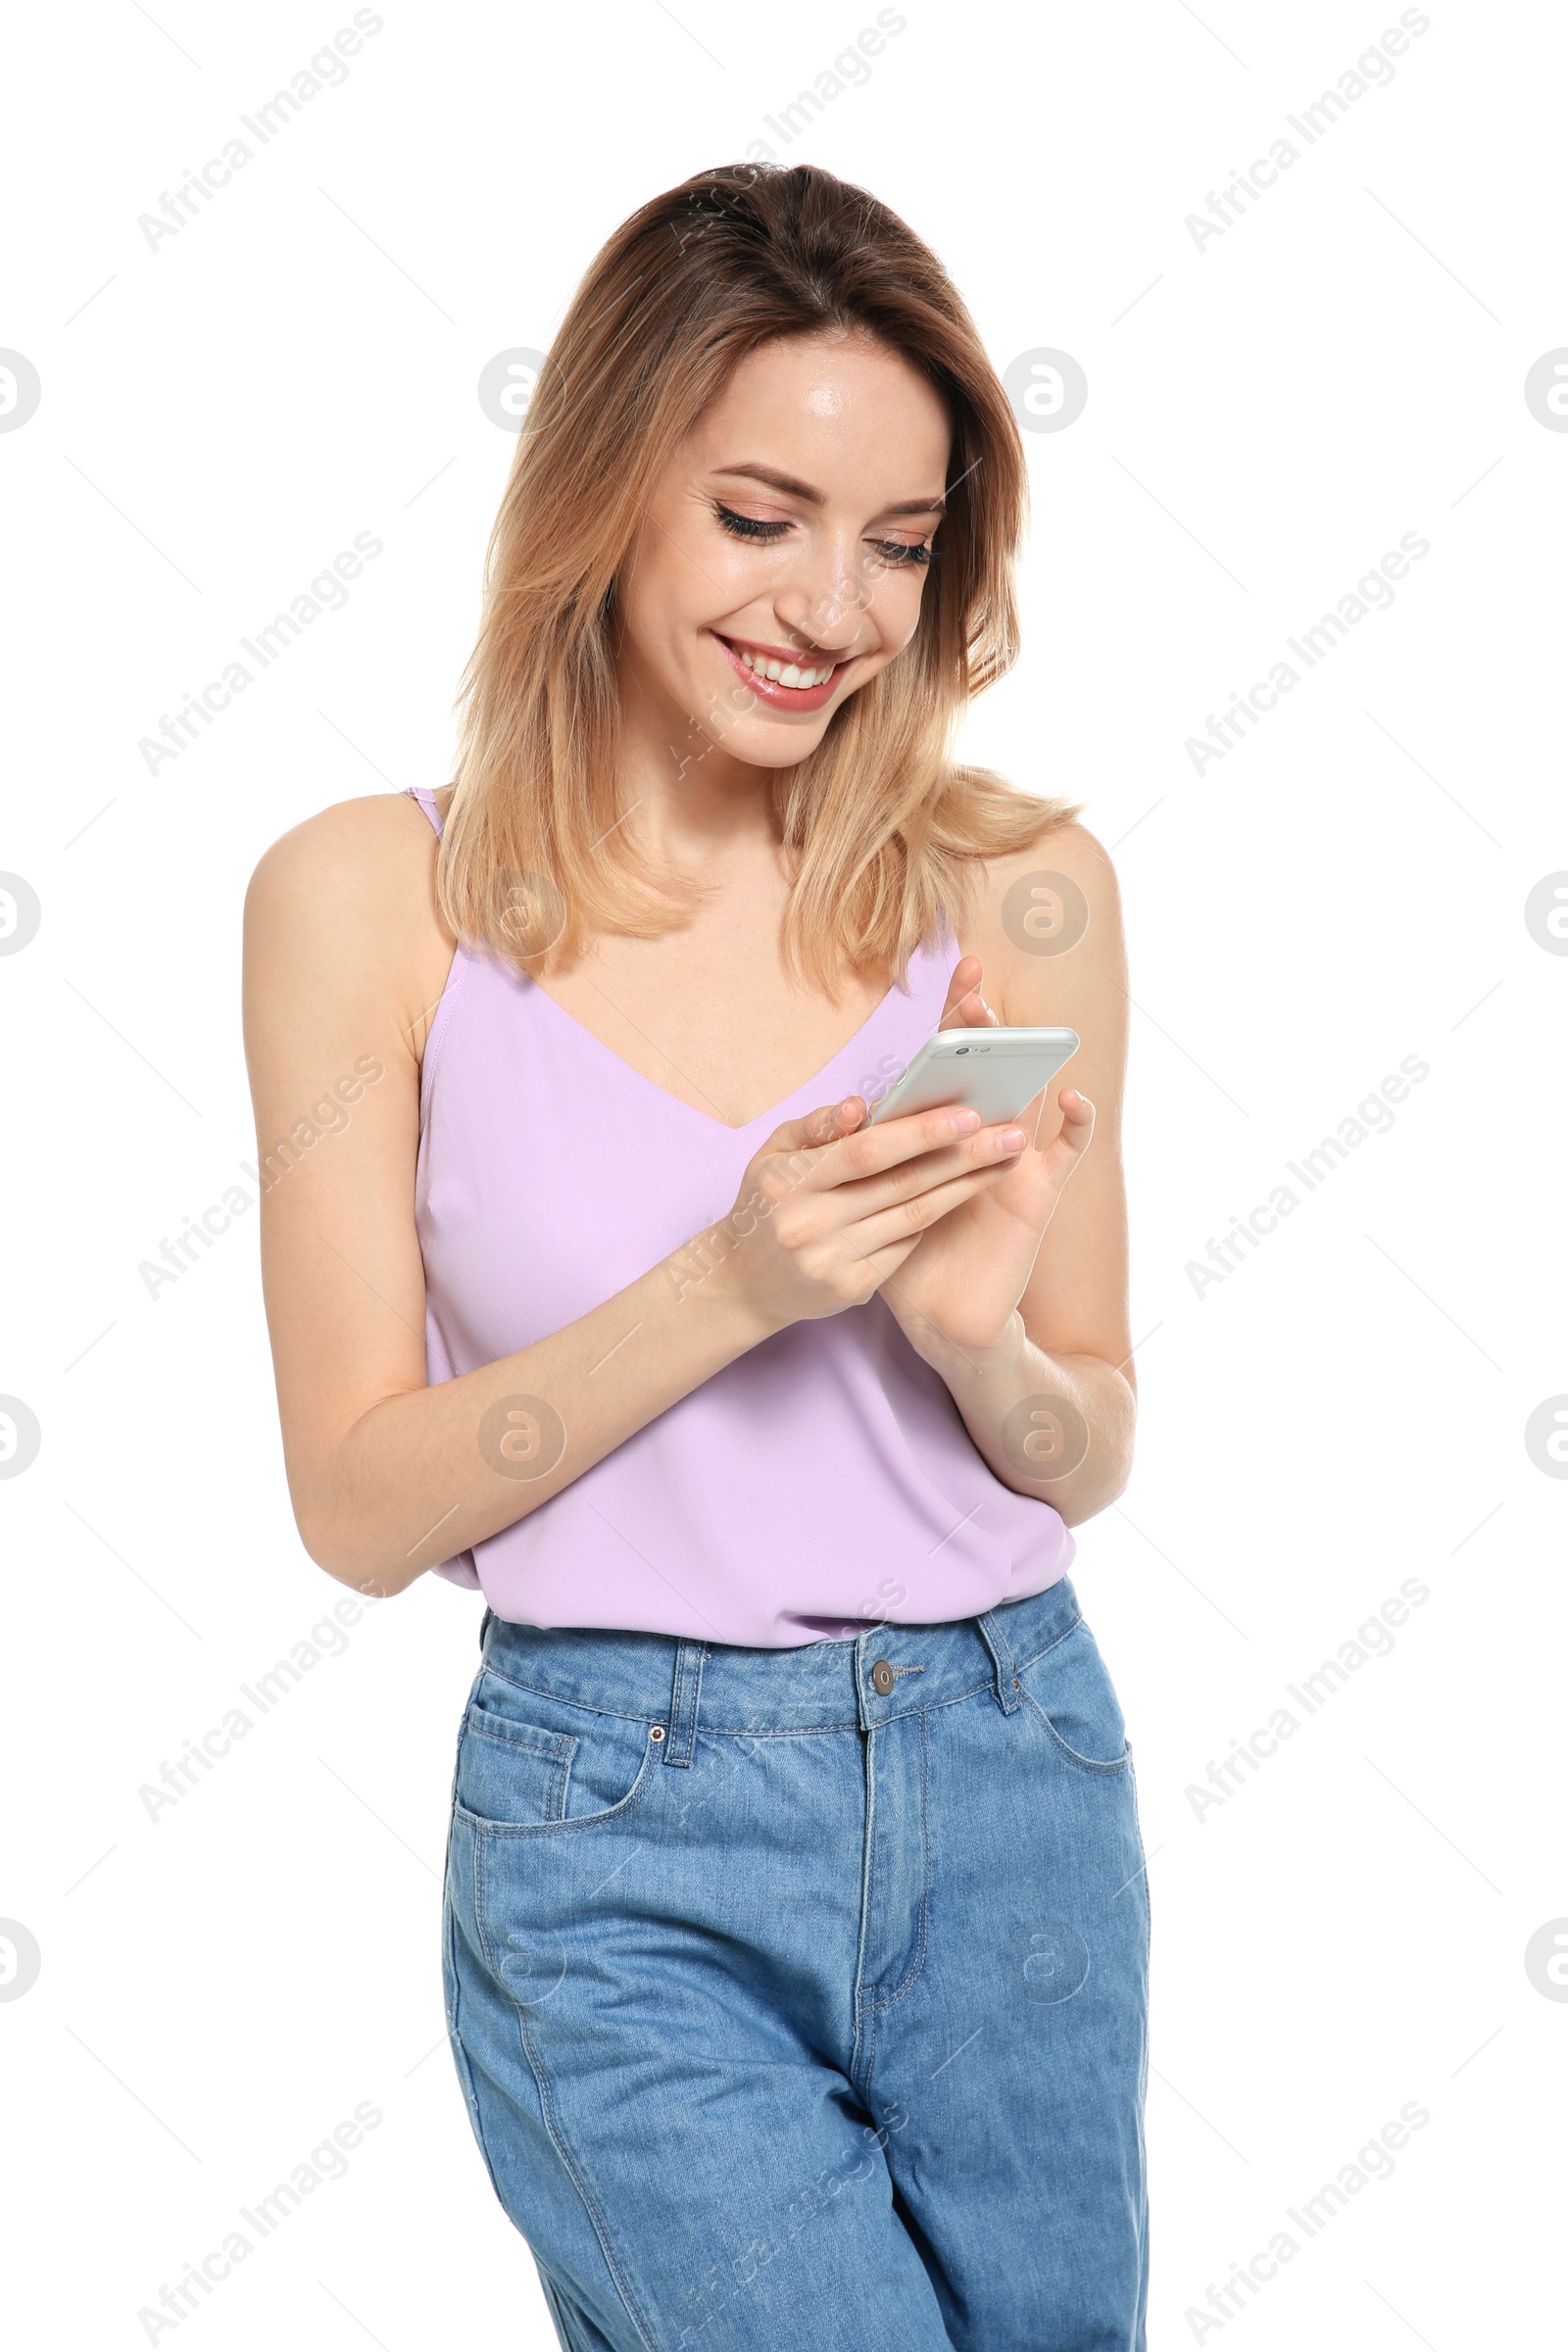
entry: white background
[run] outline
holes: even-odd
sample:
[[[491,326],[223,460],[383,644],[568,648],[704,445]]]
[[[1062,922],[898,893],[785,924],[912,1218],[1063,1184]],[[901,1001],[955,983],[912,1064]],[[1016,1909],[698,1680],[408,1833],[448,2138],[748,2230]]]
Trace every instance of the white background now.
[[[1077,422],[1027,436],[1036,496],[1022,665],[973,715],[967,747],[1040,790],[1077,793],[1123,876],[1136,1000],[1128,1134],[1143,1406],[1139,1468],[1123,1502],[1081,1532],[1077,1587],[1118,1681],[1137,1753],[1155,1928],[1152,2344],[1463,2348],[1544,2339],[1560,2213],[1563,2006],[1526,1977],[1527,1940],[1568,1908],[1559,1802],[1564,1484],[1526,1454],[1526,1418],[1568,1386],[1561,1250],[1563,957],[1526,930],[1526,895],[1568,862],[1559,716],[1567,440],[1526,408],[1526,369],[1568,339],[1561,231],[1563,19],[1544,9],[1438,5],[1396,69],[1309,148],[1285,127],[1399,16],[1375,0],[994,10],[916,0],[871,74],[786,149],[763,128],[876,15],[868,0],[805,0],[786,11],[619,0],[587,12],[393,4],[349,70],[156,252],[136,225],[351,18],[322,0],[254,10],[103,1],[16,27],[2,154],[14,249],[0,336],[39,370],[41,406],[1,442],[11,695],[0,862],[40,896],[38,937],[0,964],[9,1115],[2,1391],[37,1414],[39,1457],[0,1489],[7,1616],[0,1912],[38,1939],[38,1982],[0,2009],[15,2340],[110,2350],[149,2340],[136,2316],[363,2101],[384,2116],[350,2161],[163,2341],[234,2347],[550,2343],[529,2259],[493,2201],[442,2043],[436,1915],[453,1740],[474,1659],[478,1599],[429,1580],[367,1620],[183,1800],[150,1820],[138,1793],[338,1598],[294,1535],[280,1465],[250,1213],[155,1299],[136,1270],[254,1156],[238,1028],[238,910],[250,867],[279,831],[335,799],[449,777],[451,697],[474,628],[481,549],[514,447],[474,395],[494,353],[548,343],[580,270],[635,203],[758,139],[864,182],[907,218],[954,270],[999,367],[1039,346],[1069,351],[1090,382]],[[384,543],[350,594],[156,777],[136,746],[362,531]],[[1431,551],[1240,747],[1197,775],[1184,744],[1409,531]],[[1412,1576],[1431,1597],[1240,1791],[1199,1817],[1187,1788]],[[1188,1266],[1410,1054],[1431,1074],[1237,1271],[1198,1295]],[[1185,2315],[1410,2100],[1431,2122],[1247,2307],[1204,2333]],[[1184,220],[1284,133],[1301,158],[1242,220],[1199,250]]]

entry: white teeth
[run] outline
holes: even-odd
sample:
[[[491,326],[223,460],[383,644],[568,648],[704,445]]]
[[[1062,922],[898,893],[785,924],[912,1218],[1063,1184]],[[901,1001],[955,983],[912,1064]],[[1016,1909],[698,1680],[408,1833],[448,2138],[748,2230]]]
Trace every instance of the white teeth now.
[[[755,673],[790,688],[807,689],[825,683],[833,674],[833,664],[811,668],[803,667],[795,662],[781,663],[778,660],[764,657],[737,647],[741,659]]]

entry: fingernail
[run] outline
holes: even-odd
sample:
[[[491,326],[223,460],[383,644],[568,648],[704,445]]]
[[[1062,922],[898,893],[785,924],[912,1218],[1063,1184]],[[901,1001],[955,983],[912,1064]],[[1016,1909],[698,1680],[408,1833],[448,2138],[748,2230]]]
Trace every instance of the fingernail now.
[[[968,1106],[963,1106],[955,1109],[951,1116],[951,1125],[954,1133],[966,1134],[974,1131],[982,1124],[979,1112]]]
[[[1004,1153],[1013,1152],[1022,1149],[1028,1140],[1022,1128],[1013,1126],[1002,1130],[998,1137],[998,1148]]]

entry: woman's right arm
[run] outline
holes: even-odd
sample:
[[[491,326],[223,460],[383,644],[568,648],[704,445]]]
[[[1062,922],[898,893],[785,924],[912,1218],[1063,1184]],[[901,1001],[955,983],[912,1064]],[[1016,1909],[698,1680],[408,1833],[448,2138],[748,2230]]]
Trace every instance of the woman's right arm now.
[[[424,1284],[414,1212],[421,1051],[454,949],[434,907],[434,837],[402,796],[341,804],[285,835],[260,862],[245,906],[245,1032],[263,1171],[262,1265],[288,1480],[299,1533],[313,1559],[341,1582],[386,1596],[405,1589],[427,1568],[518,1521],[717,1371],[778,1329],[868,1298],[937,1217],[972,1195],[1008,1156],[970,1112],[940,1111],[858,1130],[863,1105],[830,1107],[777,1131],[747,1167],[732,1214],[564,1330],[468,1374],[430,1386],[425,1381]],[[539,1443],[557,1457],[537,1477],[517,1474]]]

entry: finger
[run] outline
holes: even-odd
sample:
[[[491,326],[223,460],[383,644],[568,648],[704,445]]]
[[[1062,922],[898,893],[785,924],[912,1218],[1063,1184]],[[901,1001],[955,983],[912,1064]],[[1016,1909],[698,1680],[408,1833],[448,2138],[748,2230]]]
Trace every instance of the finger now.
[[[799,1119],[786,1122],[776,1129],[761,1148],[766,1152],[790,1153],[796,1151],[820,1148],[856,1131],[865,1120],[867,1106],[863,1098],[855,1095],[838,1103],[819,1106]]]
[[[1075,1156],[1080,1155],[1092,1137],[1096,1116],[1094,1103],[1076,1089],[1064,1088],[1057,1097],[1057,1104],[1062,1114],[1062,1126],[1047,1147],[1036,1143],[1036,1149],[1050,1149],[1058,1144],[1064,1145]],[[1044,1092],[1038,1099],[1040,1110],[1033,1122],[1028,1117],[1029,1105],[1020,1117],[1020,1123],[1033,1126],[1037,1137],[1040,1119],[1044,1118],[1050,1098]]]
[[[958,1028],[980,1028],[999,1025],[999,1017],[978,992],[971,992],[947,1011],[938,1025],[940,1030]]]
[[[1075,1089],[1063,1089],[1056,1100],[1063,1115],[1061,1129],[1046,1149],[1046,1160],[1060,1183],[1064,1183],[1086,1152],[1092,1139],[1096,1116],[1094,1102]]]
[[[784,1154],[791,1179],[816,1191],[880,1175],[927,1152],[946,1150],[979,1136],[982,1125],[979,1113],[967,1105],[952,1104],[882,1121],[842,1137],[819,1152]]]
[[[1031,1164],[1031,1185],[1025,1199],[1034,1202],[1032,1211],[1021,1202],[1015,1203],[1026,1217],[1049,1221],[1066,1186],[1089,1148],[1095,1125],[1095,1105],[1075,1090],[1064,1090],[1057,1100],[1063,1115],[1060,1129],[1045,1143],[1039,1140],[1039,1122],[1045,1118],[1050,1099],[1042,1094],[1038,1119],[1034,1120],[1035,1138],[1023,1158]],[[1021,1123],[1028,1127],[1031,1123],[1027,1110],[1021,1117]]]
[[[866,1217],[927,1193],[964,1175],[1015,1164],[1029,1148],[1029,1136],[1023,1125],[982,1128],[949,1147],[922,1152],[876,1175],[856,1179],[834,1189],[858,1219]]]
[[[998,1016],[987,1004],[980,989],[983,968],[979,957],[971,955],[961,957],[951,976],[944,1011],[938,1025],[938,1029],[998,1025]]]
[[[983,973],[982,959],[972,954],[961,956],[951,973],[944,1011],[944,1020],[964,996],[978,989]]]
[[[989,1166],[974,1168],[857,1221],[847,1234],[857,1250],[870,1260],[881,1250],[917,1240],[943,1217],[1006,1173],[1011,1161],[999,1161]]]

